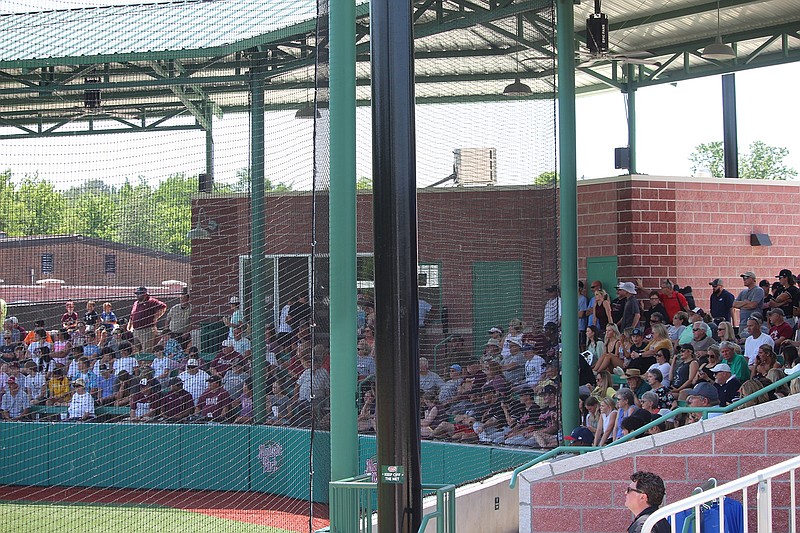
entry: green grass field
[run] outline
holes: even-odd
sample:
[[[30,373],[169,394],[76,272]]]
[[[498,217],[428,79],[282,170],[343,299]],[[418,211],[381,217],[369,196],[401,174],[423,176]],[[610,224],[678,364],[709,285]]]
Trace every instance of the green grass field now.
[[[293,533],[289,530],[208,516],[203,514],[178,509],[147,506],[125,506],[80,504],[16,503],[0,503],[0,532],[19,533],[63,533],[71,531],[91,533]]]

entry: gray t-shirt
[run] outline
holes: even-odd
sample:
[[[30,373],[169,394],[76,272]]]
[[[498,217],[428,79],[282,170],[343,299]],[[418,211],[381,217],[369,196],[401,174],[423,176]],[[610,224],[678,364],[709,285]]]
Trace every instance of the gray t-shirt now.
[[[441,377],[437,374],[431,371],[430,371],[425,375],[420,374],[419,378],[420,382],[420,389],[426,392],[430,391],[434,389],[439,389],[445,384]]]
[[[757,302],[757,307],[753,309],[748,309],[740,308],[740,318],[739,323],[740,329],[744,329],[750,316],[756,312],[762,313],[760,308],[764,298],[764,292],[762,288],[755,285],[753,288],[741,290],[735,301],[746,302]]]
[[[715,343],[715,340],[711,337],[706,336],[703,340],[692,340],[691,344],[694,348],[696,352],[703,351],[707,351],[708,347]]]
[[[633,320],[636,314],[640,314],[640,309],[638,301],[634,295],[626,297],[623,310],[623,315],[620,326],[620,331],[633,326]]]

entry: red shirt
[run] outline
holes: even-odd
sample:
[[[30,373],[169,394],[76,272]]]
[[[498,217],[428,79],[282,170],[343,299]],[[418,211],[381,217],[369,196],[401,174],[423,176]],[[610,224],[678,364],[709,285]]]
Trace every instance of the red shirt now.
[[[786,321],[781,324],[776,326],[772,326],[769,331],[769,334],[777,344],[778,339],[782,337],[785,339],[791,339],[793,334],[792,328]]]
[[[222,387],[212,388],[210,385],[200,397],[198,401],[198,407],[200,407],[200,414],[205,419],[217,419],[221,417],[223,409],[229,406],[231,402],[230,394]]]
[[[671,291],[671,295],[667,295],[660,291],[659,292],[659,299],[663,306],[667,314],[667,320],[671,322],[675,314],[680,311],[684,310],[688,308],[688,303],[684,295],[676,291]]]
[[[233,351],[226,355],[221,350],[211,363],[210,367],[216,371],[220,375],[224,375],[236,362],[244,360],[243,358],[237,351]]]
[[[158,318],[166,308],[166,304],[152,297],[148,297],[144,302],[136,301],[132,308],[130,320],[133,328],[138,329],[155,326]]]
[[[172,391],[161,397],[158,403],[158,407],[160,411],[161,416],[168,419],[175,419],[180,415],[186,413],[190,414],[194,412],[194,402],[190,393],[182,389],[176,391]]]

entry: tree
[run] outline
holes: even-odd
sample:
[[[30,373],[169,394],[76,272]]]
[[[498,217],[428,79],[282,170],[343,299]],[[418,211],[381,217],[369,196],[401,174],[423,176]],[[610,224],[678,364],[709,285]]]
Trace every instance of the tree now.
[[[244,168],[237,171],[236,175],[237,179],[236,183],[232,185],[219,187],[219,192],[248,193],[250,192],[250,172],[248,168]],[[264,183],[265,192],[286,192],[292,190],[292,185],[281,182],[277,182],[273,183],[270,179],[265,178]]]
[[[755,141],[749,145],[749,153],[739,154],[739,177],[746,179],[760,179],[783,180],[796,177],[798,173],[795,169],[784,164],[783,160],[789,153],[787,148],[770,146],[761,141]],[[718,141],[697,145],[689,158],[692,163],[691,169],[694,174],[701,169],[708,169],[713,177],[724,177],[724,156],[723,143]]]
[[[534,179],[534,185],[551,186],[558,185],[560,179],[557,173],[553,171],[544,171]]]
[[[372,190],[372,178],[365,176],[359,176],[356,182],[356,190]]]
[[[11,234],[13,230],[16,213],[14,199],[15,201],[15,187],[11,179],[11,173],[10,169],[0,173],[0,231],[4,231]]]
[[[50,235],[63,233],[62,223],[64,219],[66,203],[63,195],[55,190],[53,184],[36,176],[24,178],[18,190],[14,196],[17,225],[10,233],[17,235]]]
[[[795,169],[784,164],[783,159],[788,156],[789,150],[784,147],[774,147],[767,145],[761,141],[754,141],[750,146],[750,153],[740,157],[740,174],[744,177],[752,179],[761,179],[784,180],[791,178],[797,177],[798,173]]]

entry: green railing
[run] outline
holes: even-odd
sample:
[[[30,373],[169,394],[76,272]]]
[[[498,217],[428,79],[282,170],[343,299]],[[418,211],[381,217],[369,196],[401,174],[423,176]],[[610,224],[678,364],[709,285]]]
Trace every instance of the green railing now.
[[[445,344],[451,340],[455,335],[449,335],[435,345],[433,351],[433,364],[431,368],[438,369],[438,351],[441,345]]]
[[[330,532],[347,533],[371,533],[373,516],[377,509],[377,483],[373,482],[371,474],[366,474],[330,483],[329,502]],[[436,511],[424,515],[418,532],[423,533],[431,520],[436,520],[436,533],[455,533],[455,486],[439,484],[422,484],[423,496],[436,494]]]
[[[646,432],[651,428],[684,413],[703,413],[703,418],[707,418],[709,413],[728,413],[749,402],[787,383],[793,379],[800,377],[800,372],[787,376],[743,398],[724,407],[710,407],[702,408],[680,407],[666,414],[638,429],[605,446],[560,446],[545,453],[533,460],[514,469],[510,483],[510,488],[515,488],[519,474],[528,469],[546,460],[563,453],[574,454],[581,454],[599,450],[605,447],[621,444],[633,439]]]

